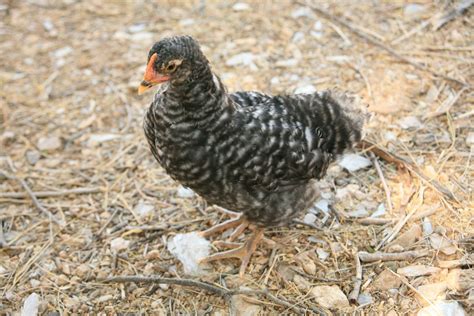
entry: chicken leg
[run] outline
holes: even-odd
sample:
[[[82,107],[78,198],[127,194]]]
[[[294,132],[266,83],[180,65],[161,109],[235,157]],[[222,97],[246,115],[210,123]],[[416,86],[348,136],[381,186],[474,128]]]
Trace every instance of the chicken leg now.
[[[229,258],[238,258],[242,261],[239,272],[239,276],[242,278],[249,263],[251,257],[261,239],[263,238],[264,228],[258,227],[253,227],[253,233],[251,236],[241,247],[217,253],[204,258],[199,262],[203,263]],[[244,228],[239,232],[241,233],[245,228]],[[238,231],[237,229],[234,233]]]

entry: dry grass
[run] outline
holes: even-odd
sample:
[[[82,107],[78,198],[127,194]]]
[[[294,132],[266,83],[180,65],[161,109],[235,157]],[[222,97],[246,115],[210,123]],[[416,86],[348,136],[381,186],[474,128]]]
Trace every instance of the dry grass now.
[[[213,265],[215,272],[202,280],[235,289],[241,284],[253,289],[267,288],[272,294],[309,311],[317,305],[303,284],[283,278],[281,266],[290,265],[303,272],[298,254],[310,250],[317,270],[315,275],[302,274],[308,285],[336,284],[348,295],[353,289],[355,273],[354,255],[359,251],[373,252],[391,228],[405,219],[401,233],[421,219],[415,215],[434,210],[429,217],[436,231],[455,242],[473,235],[473,144],[467,144],[468,132],[472,133],[474,90],[412,66],[353,34],[350,30],[315,13],[295,19],[291,15],[300,5],[290,1],[265,1],[246,11],[233,11],[231,1],[159,1],[68,1],[62,0],[12,1],[0,7],[0,106],[1,169],[0,182],[0,245],[0,309],[9,314],[20,310],[25,298],[33,291],[41,295],[41,311],[82,314],[90,312],[121,313],[228,313],[228,301],[197,288],[163,285],[157,288],[137,283],[105,284],[96,279],[112,276],[141,274],[175,278],[183,277],[180,265],[166,250],[166,239],[176,233],[199,230],[224,218],[206,209],[201,198],[181,198],[175,194],[178,186],[165,174],[149,153],[141,127],[142,117],[152,95],[138,97],[135,92],[143,71],[147,52],[153,41],[167,35],[187,33],[199,39],[208,58],[231,90],[250,89],[276,93],[291,92],[305,82],[321,89],[337,86],[364,95],[376,113],[367,137],[416,165],[428,179],[436,180],[454,195],[454,200],[445,197],[417,175],[380,161],[380,170],[373,168],[350,175],[335,165],[321,187],[342,216],[363,202],[370,210],[386,200],[388,189],[393,208],[384,217],[396,219],[385,225],[362,225],[349,219],[340,223],[332,216],[320,230],[299,225],[270,231],[266,234],[281,246],[273,250],[260,246],[243,281],[235,277],[237,263],[229,261]],[[438,21],[445,2],[418,1],[426,8],[417,15],[404,15],[405,1],[329,1],[320,6],[329,13],[350,22],[353,28],[425,68],[472,85],[474,76],[474,19],[471,11],[452,20],[435,31],[429,21]],[[407,266],[408,261],[363,263],[362,292],[372,294],[372,304],[347,307],[347,312],[366,313],[395,311],[403,315],[422,307],[411,288],[446,277],[447,269],[434,276],[411,279],[394,294],[372,288],[373,281],[383,269]],[[414,260],[418,264],[436,265],[437,260],[459,259],[467,251],[460,242],[454,255],[447,256],[430,248],[427,238],[422,238],[408,250],[428,251],[428,255]],[[263,314],[290,311],[264,296],[253,296],[250,300],[260,306]],[[226,67],[226,60],[241,52],[252,52],[255,66]],[[110,241],[121,236],[131,242],[127,249],[117,254],[110,250]],[[38,150],[38,140],[59,136],[60,144],[55,150]],[[142,218],[134,208],[141,200],[154,205],[156,211]],[[398,120],[415,115],[422,124],[415,129],[402,129]],[[47,191],[33,205],[21,180],[34,192]],[[317,246],[331,254],[324,262],[313,253]],[[94,141],[95,135],[112,134],[109,141]],[[40,211],[41,207],[54,214],[60,225]],[[347,196],[339,201],[333,197],[346,188]],[[295,59],[298,65],[286,66],[280,61]],[[302,32],[304,39],[295,43],[294,32]],[[314,28],[315,20],[323,22],[321,31]],[[459,297],[468,310],[466,296]]]

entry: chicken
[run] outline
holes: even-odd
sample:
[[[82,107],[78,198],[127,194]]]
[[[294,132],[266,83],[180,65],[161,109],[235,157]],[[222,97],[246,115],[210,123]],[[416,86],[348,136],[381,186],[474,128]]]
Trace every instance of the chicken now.
[[[173,179],[190,188],[210,203],[239,213],[231,213],[232,219],[202,232],[202,236],[206,237],[232,227],[236,228],[228,241],[233,242],[247,228],[253,230],[253,235],[240,247],[212,255],[202,261],[211,261],[225,258],[236,257],[242,260],[240,272],[242,276],[257,245],[262,239],[264,228],[288,224],[297,214],[310,208],[318,197],[317,180],[324,176],[330,163],[361,140],[367,113],[364,106],[356,97],[337,91],[325,91],[321,93],[272,96],[257,92],[238,92],[229,94],[218,76],[212,70],[198,43],[191,36],[177,36],[163,39],[153,45],[148,55],[146,71],[139,88],[139,94],[158,84],[163,83],[161,91],[156,94],[145,116],[144,125],[145,134],[155,158]],[[235,243],[223,243],[229,246]]]

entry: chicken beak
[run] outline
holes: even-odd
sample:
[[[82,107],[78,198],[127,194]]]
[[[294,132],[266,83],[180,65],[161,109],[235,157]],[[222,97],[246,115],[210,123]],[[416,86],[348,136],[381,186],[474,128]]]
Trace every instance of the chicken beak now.
[[[154,68],[154,64],[158,56],[155,52],[150,58],[147,65],[144,77],[138,88],[138,93],[139,95],[143,93],[155,85],[169,80],[169,76],[158,74]]]

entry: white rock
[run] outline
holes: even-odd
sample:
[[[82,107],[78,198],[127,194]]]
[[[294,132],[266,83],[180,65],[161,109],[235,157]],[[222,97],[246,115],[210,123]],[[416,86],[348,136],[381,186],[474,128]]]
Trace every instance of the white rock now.
[[[413,3],[411,4],[407,4],[404,9],[404,15],[407,16],[415,15],[419,14],[425,10],[426,9],[424,5]]]
[[[385,131],[384,136],[385,140],[389,141],[393,141],[397,139],[397,137],[395,133],[390,131],[386,132]]]
[[[249,301],[245,299],[243,295],[233,295],[230,301],[230,315],[235,316],[254,316],[261,315],[262,310],[262,306],[255,304],[250,303]],[[247,288],[240,288],[243,289],[249,289]]]
[[[344,199],[350,194],[349,190],[345,187],[341,188],[337,188],[336,190],[336,194],[335,196],[336,200],[340,201]]]
[[[211,245],[209,241],[202,237],[196,232],[193,232],[185,234],[178,234],[168,241],[167,247],[171,254],[177,258],[183,265],[185,273],[192,275],[198,275],[203,274],[204,271],[199,267],[199,260],[209,255],[211,247]]]
[[[66,56],[72,53],[73,51],[72,47],[68,46],[65,46],[65,47],[58,49],[53,52],[53,56],[57,59],[57,58],[61,58]]]
[[[112,300],[114,298],[113,295],[109,294],[105,295],[99,297],[95,300],[96,302],[100,303]]]
[[[429,218],[427,217],[426,216],[423,220],[422,224],[423,230],[424,235],[427,236],[431,235],[433,232],[433,227]]]
[[[360,305],[365,305],[370,304],[374,301],[373,300],[372,296],[368,293],[362,293],[358,296],[357,301],[357,303]]]
[[[326,214],[330,213],[329,212],[329,201],[325,199],[322,199],[320,200],[313,205],[317,208]]]
[[[323,37],[323,33],[319,31],[315,31],[311,30],[310,33],[311,36],[317,39],[321,39]]]
[[[473,146],[474,144],[474,132],[470,132],[470,134],[469,132],[466,138],[466,144],[470,146]]]
[[[44,20],[42,24],[46,31],[50,32],[54,30],[54,25],[50,19],[45,19],[47,20]]]
[[[30,279],[30,283],[33,288],[35,287],[39,287],[41,285],[41,281],[40,281],[36,279]]]
[[[144,23],[135,23],[128,27],[128,32],[133,33],[137,33],[145,30],[146,26],[146,24]]]
[[[280,80],[279,77],[272,77],[270,81],[271,85],[276,85],[280,84]]]
[[[183,198],[191,198],[195,195],[194,191],[188,188],[181,186],[177,189],[177,193],[178,197]]]
[[[38,151],[34,150],[29,150],[25,153],[25,157],[28,162],[30,165],[34,165],[38,162],[41,157],[41,155]]]
[[[339,287],[335,285],[331,286],[324,285],[322,286],[316,286],[310,291],[313,296],[318,304],[325,308],[332,309],[341,309],[349,306],[349,302],[345,294],[341,291]]]
[[[455,253],[456,252],[456,248],[451,241],[440,235],[436,233],[434,233],[429,236],[431,247],[432,245],[433,249],[438,250],[442,252],[447,255],[451,255]]]
[[[125,239],[121,237],[120,237],[112,240],[110,244],[111,246],[111,250],[117,252],[121,250],[126,249],[129,247],[130,243],[130,241]]]
[[[314,85],[309,84],[305,84],[297,87],[294,92],[296,94],[312,94],[316,92],[317,91]]]
[[[397,269],[397,273],[404,276],[411,277],[415,277],[419,276],[430,275],[436,273],[440,271],[440,268],[422,265],[411,265],[413,266],[408,266],[401,268]]]
[[[408,116],[398,120],[398,124],[401,128],[406,129],[417,129],[422,127],[423,125],[416,116]]]
[[[316,248],[316,252],[318,256],[321,261],[325,261],[329,256],[329,253],[324,250],[325,249],[320,248]]]
[[[385,206],[384,203],[381,203],[377,208],[377,210],[369,216],[373,218],[383,216],[386,212]]]
[[[183,19],[179,21],[179,24],[182,26],[188,26],[193,25],[195,24],[195,20],[191,18],[186,18],[188,19]]]
[[[321,21],[319,20],[315,22],[313,26],[313,29],[317,31],[321,31],[323,29],[323,25]]]
[[[303,32],[299,31],[293,34],[292,41],[294,43],[298,43],[304,40],[305,38],[305,34]]]
[[[417,289],[417,299],[425,306],[429,305],[429,302],[432,302],[445,299],[446,298],[447,282],[439,282],[437,283],[427,284],[419,286]]]
[[[324,240],[319,238],[317,238],[313,236],[309,236],[308,238],[308,242],[309,240],[310,242],[319,244],[324,245],[328,243]]]
[[[232,7],[232,9],[235,11],[245,11],[250,9],[250,6],[246,3],[242,2],[239,2],[235,3]]]
[[[23,304],[23,306],[21,312],[21,316],[34,316],[38,315],[38,310],[40,303],[40,296],[35,293],[31,293],[26,299]]]
[[[115,134],[92,134],[89,138],[87,144],[90,147],[94,147],[104,142],[106,142],[117,139],[121,137],[121,135]]]
[[[155,36],[153,33],[149,32],[138,32],[130,35],[129,37],[132,41],[139,42],[143,42],[143,43],[152,41],[153,40]]]
[[[38,149],[43,151],[47,151],[59,149],[62,145],[61,139],[59,137],[55,136],[50,136],[52,137],[42,137],[38,139],[37,145]]]
[[[310,7],[300,7],[296,9],[291,13],[292,18],[296,19],[302,17],[313,17],[314,15]]]
[[[420,310],[417,314],[417,316],[466,316],[465,311],[459,303],[455,301],[437,301],[439,302],[434,302],[434,304],[424,308]]]
[[[141,217],[145,217],[149,215],[151,213],[155,211],[155,206],[152,204],[143,200],[140,200],[138,204],[135,206],[134,211]]]
[[[249,67],[253,70],[254,70],[258,69],[254,62],[254,60],[258,57],[252,53],[248,52],[244,52],[244,53],[237,54],[233,56],[226,61],[226,65],[229,66],[237,66],[241,65]]]
[[[361,218],[363,217],[367,217],[369,214],[367,210],[366,210],[364,206],[360,205],[359,205],[358,209],[354,211],[347,212],[347,215],[351,217]]]
[[[298,59],[293,58],[291,59],[278,60],[275,65],[279,67],[285,67],[289,68],[297,66],[299,61],[298,60]]]
[[[314,214],[310,213],[307,213],[304,217],[303,222],[309,224],[314,224],[314,222],[315,222],[317,218]]]
[[[336,55],[334,56],[328,56],[327,55],[326,60],[338,63],[346,63],[352,60],[352,57],[344,55]]]
[[[372,162],[368,159],[359,155],[351,153],[352,154],[347,154],[343,156],[342,160],[340,160],[338,164],[342,167],[351,172],[353,172],[371,166]]]

